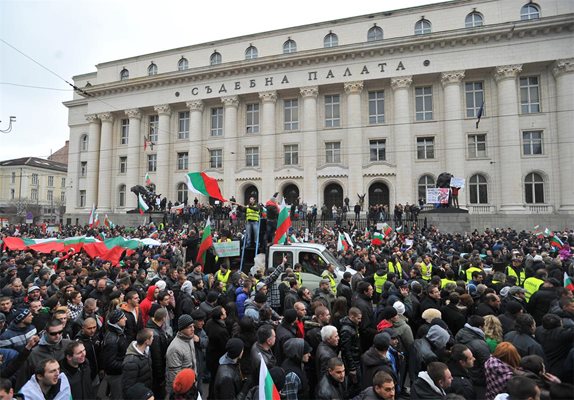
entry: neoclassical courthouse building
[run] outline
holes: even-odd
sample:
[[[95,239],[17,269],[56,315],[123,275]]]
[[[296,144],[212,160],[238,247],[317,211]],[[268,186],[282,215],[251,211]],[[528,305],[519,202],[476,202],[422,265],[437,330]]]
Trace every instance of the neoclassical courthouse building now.
[[[70,134],[67,205],[68,216],[85,219],[94,203],[101,214],[120,215],[136,206],[136,197],[128,190],[149,175],[159,193],[174,201],[196,197],[187,191],[184,178],[188,171],[204,171],[219,181],[224,196],[242,202],[254,193],[264,202],[277,190],[289,200],[299,197],[308,204],[341,204],[346,196],[354,206],[358,194],[366,194],[365,204],[412,203],[425,196],[427,187],[434,187],[437,176],[446,171],[467,181],[459,202],[472,213],[485,215],[532,214],[574,215],[574,1],[554,0],[456,0],[442,3],[346,18],[184,47],[99,64],[96,71],[74,77],[75,85],[83,90],[68,101]]]

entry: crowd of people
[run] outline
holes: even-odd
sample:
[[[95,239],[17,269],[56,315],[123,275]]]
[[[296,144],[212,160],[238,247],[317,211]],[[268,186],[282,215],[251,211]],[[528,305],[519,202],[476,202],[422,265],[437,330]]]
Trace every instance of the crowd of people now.
[[[145,238],[154,233],[163,244],[125,253],[117,266],[79,251],[44,254],[26,250],[12,250],[3,246],[0,261],[0,398],[61,399],[259,399],[260,370],[266,371],[283,399],[464,399],[468,400],[571,399],[574,392],[574,299],[570,279],[574,266],[570,245],[574,245],[574,231],[556,232],[553,236],[503,229],[457,234],[444,234],[432,227],[409,234],[393,233],[375,242],[375,225],[363,230],[350,225],[325,228],[320,222],[311,229],[291,232],[301,240],[326,244],[341,264],[352,267],[338,279],[333,265],[327,265],[318,288],[309,288],[301,278],[302,264],[289,265],[286,258],[273,268],[256,270],[253,275],[240,271],[236,262],[212,256],[210,266],[196,262],[202,231],[192,225],[127,228],[64,226],[59,232],[45,233],[37,227],[10,225],[0,230],[0,240],[6,237],[36,238],[101,235]],[[213,231],[214,240],[238,240],[242,234],[231,227]],[[343,250],[337,247],[338,229],[346,229],[354,245]]]

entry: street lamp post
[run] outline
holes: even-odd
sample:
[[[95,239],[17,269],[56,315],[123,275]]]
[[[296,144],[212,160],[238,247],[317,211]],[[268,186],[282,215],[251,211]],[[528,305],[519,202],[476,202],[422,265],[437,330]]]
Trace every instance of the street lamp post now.
[[[3,133],[7,133],[11,132],[12,128],[13,121],[14,122],[16,122],[16,116],[10,116],[9,119],[9,123],[8,128],[4,130],[0,129],[0,132]]]

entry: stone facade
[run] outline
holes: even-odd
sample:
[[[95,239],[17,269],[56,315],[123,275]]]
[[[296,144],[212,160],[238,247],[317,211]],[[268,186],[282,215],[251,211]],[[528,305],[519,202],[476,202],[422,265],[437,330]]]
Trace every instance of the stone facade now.
[[[75,84],[86,92],[65,103],[69,110],[70,140],[67,205],[69,215],[87,217],[93,203],[107,214],[121,214],[137,205],[128,188],[142,183],[148,172],[158,192],[175,202],[188,196],[184,182],[187,171],[204,171],[218,180],[224,196],[244,202],[254,191],[263,202],[276,191],[310,204],[342,205],[345,196],[354,204],[365,193],[365,204],[415,203],[444,171],[467,180],[458,201],[473,214],[574,214],[574,191],[570,182],[574,172],[574,135],[570,129],[574,121],[574,2],[549,0],[539,4],[516,0],[456,0],[450,2],[273,31],[98,64],[96,72],[75,76]]]

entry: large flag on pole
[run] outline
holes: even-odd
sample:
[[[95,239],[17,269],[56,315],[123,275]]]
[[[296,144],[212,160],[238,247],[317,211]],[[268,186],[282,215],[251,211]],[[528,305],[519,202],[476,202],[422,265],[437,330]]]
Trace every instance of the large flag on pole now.
[[[561,238],[557,237],[555,234],[551,236],[550,243],[551,247],[561,250],[563,248],[564,244],[560,239]]]
[[[141,215],[143,215],[149,208],[149,207],[141,195],[142,194],[138,194],[138,210]]]
[[[96,219],[96,211],[95,204],[93,204],[92,209],[89,216],[89,220],[88,223],[90,228],[94,227],[94,226]]]
[[[482,116],[484,112],[484,101],[483,101],[477,115],[476,128],[477,129],[479,128],[479,124]]]
[[[565,271],[564,273],[564,287],[569,290],[572,291],[574,291],[574,284],[571,279]]]
[[[259,400],[280,400],[280,396],[278,391],[268,370],[263,358],[260,353],[259,355],[261,358],[260,366],[259,379]]]
[[[280,211],[278,217],[277,229],[276,230],[273,242],[273,244],[283,244],[286,242],[289,230],[291,226],[291,221],[289,212],[289,208],[285,203],[284,198],[280,206]]]
[[[338,238],[337,247],[337,251],[344,251],[348,250],[349,246],[349,245],[343,233],[339,233]]]
[[[150,177],[148,172],[147,174],[146,172],[145,179],[145,185],[147,186],[151,185],[152,182]]]
[[[210,217],[208,217],[204,228],[202,237],[200,245],[197,256],[196,261],[202,263],[200,264],[205,265],[205,258],[207,250],[213,246],[213,241],[211,233]]]
[[[187,181],[187,185],[190,191],[202,195],[211,197],[219,200],[224,202],[227,201],[221,194],[220,189],[216,180],[210,177],[203,172],[191,172],[186,175]]]

